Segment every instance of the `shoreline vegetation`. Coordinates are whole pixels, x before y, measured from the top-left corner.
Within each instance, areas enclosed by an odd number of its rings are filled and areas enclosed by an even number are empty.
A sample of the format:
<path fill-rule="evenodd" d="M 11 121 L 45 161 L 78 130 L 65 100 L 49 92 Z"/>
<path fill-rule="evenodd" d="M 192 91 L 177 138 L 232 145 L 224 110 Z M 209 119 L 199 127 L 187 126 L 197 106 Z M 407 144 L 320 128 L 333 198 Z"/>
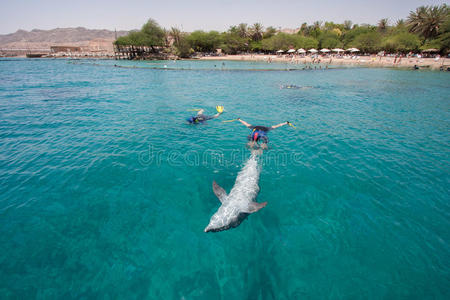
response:
<path fill-rule="evenodd" d="M 443 4 L 438 6 L 422 6 L 411 12 L 406 20 L 397 20 L 394 25 L 390 19 L 381 19 L 377 25 L 363 24 L 354 24 L 348 20 L 341 24 L 330 22 L 317 21 L 310 25 L 304 23 L 297 29 L 286 32 L 270 27 L 264 28 L 260 22 L 249 26 L 244 23 L 231 27 L 225 32 L 199 30 L 189 33 L 173 27 L 169 30 L 161 28 L 156 21 L 151 19 L 138 31 L 134 31 L 125 36 L 120 37 L 114 42 L 116 59 L 176 59 L 191 58 L 229 60 L 249 60 L 300 63 L 314 63 L 320 60 L 324 62 L 329 61 L 333 64 L 347 64 L 377 66 L 385 66 L 444 69 L 448 66 L 445 59 L 450 53 L 450 7 Z M 347 53 L 345 50 L 356 49 Z"/>

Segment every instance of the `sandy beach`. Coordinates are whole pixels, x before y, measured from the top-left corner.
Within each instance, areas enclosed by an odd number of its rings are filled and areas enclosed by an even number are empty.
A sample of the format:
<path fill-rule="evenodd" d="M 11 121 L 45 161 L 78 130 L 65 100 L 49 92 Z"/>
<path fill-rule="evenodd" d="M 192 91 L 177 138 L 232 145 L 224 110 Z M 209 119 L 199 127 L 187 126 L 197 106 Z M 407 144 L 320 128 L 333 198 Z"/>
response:
<path fill-rule="evenodd" d="M 316 58 L 312 58 L 311 56 L 300 56 L 296 55 L 292 56 L 286 55 L 272 55 L 249 54 L 245 55 L 235 55 L 211 56 L 199 57 L 203 60 L 217 60 L 254 61 L 279 62 L 310 65 L 310 64 L 333 65 L 347 65 L 354 66 L 377 67 L 408 68 L 413 68 L 416 66 L 421 69 L 428 69 L 439 70 L 441 67 L 445 70 L 450 67 L 450 59 L 446 59 L 445 57 L 437 58 L 398 57 L 390 56 L 379 56 L 375 55 L 367 56 L 352 56 L 348 55 L 340 56 L 320 56 Z"/>

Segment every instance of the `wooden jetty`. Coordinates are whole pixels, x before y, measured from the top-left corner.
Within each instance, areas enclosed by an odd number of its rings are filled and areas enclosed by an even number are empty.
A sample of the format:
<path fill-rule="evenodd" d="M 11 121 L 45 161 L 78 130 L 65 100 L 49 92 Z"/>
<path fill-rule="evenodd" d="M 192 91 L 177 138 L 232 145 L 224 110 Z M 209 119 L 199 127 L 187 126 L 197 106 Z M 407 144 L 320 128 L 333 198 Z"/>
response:
<path fill-rule="evenodd" d="M 114 45 L 114 56 L 116 60 L 128 60 L 151 59 L 167 59 L 167 54 L 161 52 L 162 48 L 158 47 L 136 46 L 132 46 Z"/>

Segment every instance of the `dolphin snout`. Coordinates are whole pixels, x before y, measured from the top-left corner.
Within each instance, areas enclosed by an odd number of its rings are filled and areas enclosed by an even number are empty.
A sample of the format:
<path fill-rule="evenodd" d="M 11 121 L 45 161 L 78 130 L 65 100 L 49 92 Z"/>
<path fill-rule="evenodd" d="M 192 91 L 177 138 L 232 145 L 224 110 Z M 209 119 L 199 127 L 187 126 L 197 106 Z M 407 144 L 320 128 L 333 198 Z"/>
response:
<path fill-rule="evenodd" d="M 210 226 L 209 228 L 209 224 L 204 230 L 205 233 L 209 232 L 210 230 L 211 232 Z"/>

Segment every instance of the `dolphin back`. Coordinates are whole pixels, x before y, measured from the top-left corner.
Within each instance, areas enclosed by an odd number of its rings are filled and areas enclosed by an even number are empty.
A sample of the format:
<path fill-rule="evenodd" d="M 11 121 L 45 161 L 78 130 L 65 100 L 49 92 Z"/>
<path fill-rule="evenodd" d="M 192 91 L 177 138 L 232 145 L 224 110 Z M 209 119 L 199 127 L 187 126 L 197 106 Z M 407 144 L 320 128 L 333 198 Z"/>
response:
<path fill-rule="evenodd" d="M 244 199 L 250 201 L 256 198 L 259 191 L 259 186 L 258 186 L 261 169 L 260 162 L 260 152 L 257 150 L 252 150 L 251 156 L 247 161 L 244 166 L 238 174 L 236 179 L 235 184 L 230 193 L 229 197 L 232 198 L 235 196 L 239 196 L 240 199 Z"/>
<path fill-rule="evenodd" d="M 211 217 L 210 222 L 204 231 L 207 232 L 215 232 L 229 229 L 238 226 L 249 214 L 253 213 L 266 206 L 267 202 L 261 203 L 254 202 L 259 192 L 259 187 L 258 185 L 261 167 L 259 162 L 261 153 L 262 152 L 253 150 L 250 157 L 246 162 L 238 174 L 234 185 L 229 194 L 227 196 L 224 189 L 219 186 L 214 180 L 213 185 L 213 191 L 222 203 L 216 213 Z"/>

